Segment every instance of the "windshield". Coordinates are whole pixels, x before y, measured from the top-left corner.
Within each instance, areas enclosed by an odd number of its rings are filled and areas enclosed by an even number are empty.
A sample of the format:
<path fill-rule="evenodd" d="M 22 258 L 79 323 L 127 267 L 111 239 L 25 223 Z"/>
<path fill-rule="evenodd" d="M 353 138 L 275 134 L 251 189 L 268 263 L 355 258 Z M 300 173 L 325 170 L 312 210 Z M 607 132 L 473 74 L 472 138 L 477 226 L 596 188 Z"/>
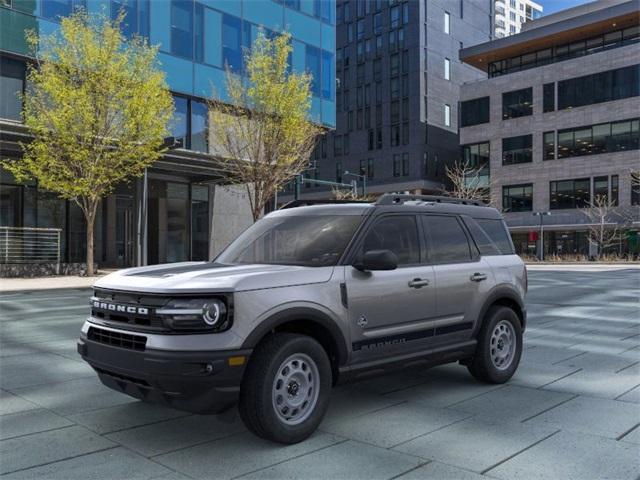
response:
<path fill-rule="evenodd" d="M 216 263 L 229 264 L 274 264 L 307 266 L 311 267 L 332 266 L 337 263 L 363 217 L 352 215 L 322 215 L 320 216 L 279 216 L 262 219 L 248 229 L 226 248 L 216 259 Z"/>

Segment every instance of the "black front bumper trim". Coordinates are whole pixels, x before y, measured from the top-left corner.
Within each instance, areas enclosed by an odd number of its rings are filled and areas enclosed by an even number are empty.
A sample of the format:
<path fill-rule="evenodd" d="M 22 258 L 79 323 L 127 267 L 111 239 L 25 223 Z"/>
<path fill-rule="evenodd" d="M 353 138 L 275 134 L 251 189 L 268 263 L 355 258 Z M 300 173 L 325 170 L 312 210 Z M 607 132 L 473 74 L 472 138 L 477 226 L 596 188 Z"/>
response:
<path fill-rule="evenodd" d="M 84 336 L 78 340 L 77 347 L 78 352 L 96 371 L 102 383 L 108 387 L 144 401 L 161 404 L 173 408 L 194 413 L 219 413 L 233 406 L 238 400 L 243 373 L 252 350 L 248 349 L 223 351 L 199 352 L 181 352 L 154 350 L 137 351 L 103 344 L 89 340 Z M 245 363 L 237 366 L 229 366 L 228 358 L 246 356 Z"/>

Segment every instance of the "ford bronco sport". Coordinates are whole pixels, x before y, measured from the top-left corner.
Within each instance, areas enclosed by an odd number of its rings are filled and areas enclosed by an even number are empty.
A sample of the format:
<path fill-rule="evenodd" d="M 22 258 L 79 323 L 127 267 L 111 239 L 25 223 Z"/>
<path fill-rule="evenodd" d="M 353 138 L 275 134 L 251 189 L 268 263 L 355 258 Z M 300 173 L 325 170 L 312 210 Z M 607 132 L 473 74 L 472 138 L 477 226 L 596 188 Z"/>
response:
<path fill-rule="evenodd" d="M 524 264 L 514 252 L 512 243 L 499 211 L 476 202 L 440 197 L 384 194 L 376 203 L 295 202 L 265 216 L 233 241 L 213 262 L 190 262 L 125 269 L 97 280 L 90 303 L 91 312 L 82 329 L 77 349 L 106 386 L 140 399 L 196 413 L 219 413 L 238 403 L 241 417 L 248 428 L 257 435 L 281 443 L 296 443 L 308 437 L 319 425 L 327 409 L 332 385 L 402 368 L 413 370 L 455 361 L 465 364 L 473 377 L 483 382 L 504 383 L 513 375 L 519 363 L 526 318 L 524 301 L 528 281 Z"/>

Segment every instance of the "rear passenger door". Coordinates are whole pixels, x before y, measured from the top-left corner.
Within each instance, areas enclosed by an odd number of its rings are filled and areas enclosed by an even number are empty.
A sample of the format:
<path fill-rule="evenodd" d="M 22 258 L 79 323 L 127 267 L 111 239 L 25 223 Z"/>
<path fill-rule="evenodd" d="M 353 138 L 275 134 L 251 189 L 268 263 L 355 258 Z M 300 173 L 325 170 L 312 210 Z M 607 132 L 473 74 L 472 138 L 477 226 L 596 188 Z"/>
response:
<path fill-rule="evenodd" d="M 438 328 L 435 340 L 445 343 L 456 340 L 470 337 L 484 298 L 493 281 L 491 269 L 481 258 L 478 251 L 461 219 L 454 215 L 422 215 L 421 218 L 427 238 L 429 261 L 433 265 L 436 284 Z"/>

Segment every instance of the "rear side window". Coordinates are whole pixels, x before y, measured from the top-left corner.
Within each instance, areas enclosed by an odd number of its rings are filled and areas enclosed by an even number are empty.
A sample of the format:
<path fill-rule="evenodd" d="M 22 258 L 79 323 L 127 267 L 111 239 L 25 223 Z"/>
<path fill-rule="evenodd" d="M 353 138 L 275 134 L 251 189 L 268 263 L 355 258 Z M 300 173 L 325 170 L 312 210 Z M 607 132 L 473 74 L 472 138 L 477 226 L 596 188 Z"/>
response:
<path fill-rule="evenodd" d="M 464 221 L 482 256 L 499 255 L 503 255 L 500 249 L 482 228 L 473 218 L 464 216 Z"/>
<path fill-rule="evenodd" d="M 499 219 L 474 219 L 499 249 L 502 254 L 507 255 L 514 253 L 513 245 L 509 234 L 503 221 Z"/>
<path fill-rule="evenodd" d="M 430 259 L 431 263 L 459 263 L 470 262 L 472 258 L 470 247 L 467 237 L 460 223 L 455 216 L 425 216 L 421 218 L 429 239 L 430 251 Z"/>
<path fill-rule="evenodd" d="M 363 242 L 362 253 L 372 250 L 389 250 L 396 254 L 398 261 L 398 265 L 407 265 L 420 263 L 420 245 L 416 221 L 414 216 L 394 215 L 379 219 L 366 234 Z"/>

